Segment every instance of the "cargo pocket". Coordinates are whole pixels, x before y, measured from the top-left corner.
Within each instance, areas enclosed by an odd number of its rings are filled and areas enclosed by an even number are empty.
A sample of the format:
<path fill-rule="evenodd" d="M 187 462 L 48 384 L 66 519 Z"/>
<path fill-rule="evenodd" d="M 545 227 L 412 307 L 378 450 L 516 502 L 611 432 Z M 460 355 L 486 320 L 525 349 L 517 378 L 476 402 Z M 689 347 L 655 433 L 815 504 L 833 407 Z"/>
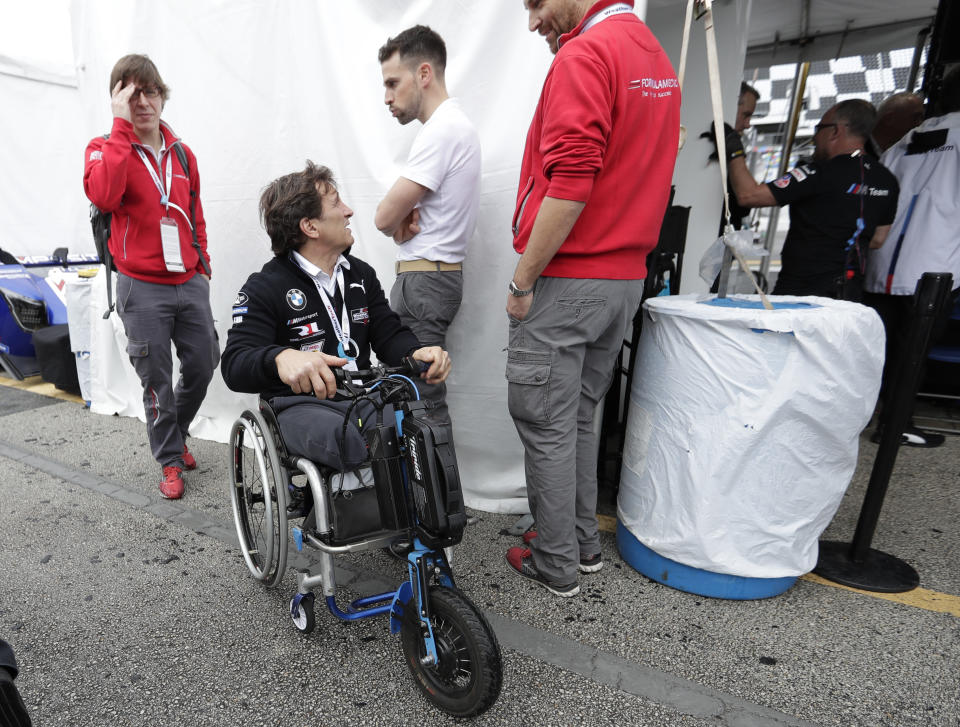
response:
<path fill-rule="evenodd" d="M 506 377 L 508 384 L 508 410 L 514 419 L 536 423 L 549 421 L 549 387 L 551 368 L 551 353 L 524 349 L 510 349 L 507 356 Z"/>
<path fill-rule="evenodd" d="M 144 358 L 148 356 L 149 350 L 148 342 L 144 341 L 140 341 L 128 340 L 126 348 L 126 353 L 132 358 Z"/>

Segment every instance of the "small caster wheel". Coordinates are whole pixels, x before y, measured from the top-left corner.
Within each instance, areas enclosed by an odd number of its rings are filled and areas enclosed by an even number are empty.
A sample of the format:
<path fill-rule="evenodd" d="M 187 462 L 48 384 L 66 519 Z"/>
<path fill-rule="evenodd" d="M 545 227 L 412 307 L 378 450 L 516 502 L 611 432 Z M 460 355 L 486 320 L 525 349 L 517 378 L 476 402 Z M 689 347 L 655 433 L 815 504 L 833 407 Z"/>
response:
<path fill-rule="evenodd" d="M 313 632 L 315 625 L 315 616 L 314 607 L 315 597 L 313 593 L 302 594 L 298 593 L 292 600 L 290 609 L 292 621 L 294 625 L 301 633 L 306 634 Z"/>

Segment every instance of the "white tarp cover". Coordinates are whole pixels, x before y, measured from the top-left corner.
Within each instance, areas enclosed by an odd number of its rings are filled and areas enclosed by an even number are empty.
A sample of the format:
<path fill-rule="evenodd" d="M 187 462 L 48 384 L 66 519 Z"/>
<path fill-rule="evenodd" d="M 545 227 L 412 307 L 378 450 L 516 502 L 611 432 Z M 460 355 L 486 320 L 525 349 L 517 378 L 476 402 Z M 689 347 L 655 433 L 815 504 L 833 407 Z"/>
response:
<path fill-rule="evenodd" d="M 618 507 L 618 519 L 639 541 L 660 555 L 686 565 L 717 573 L 764 578 L 796 576 L 811 571 L 817 560 L 819 536 L 831 520 L 853 475 L 857 460 L 859 435 L 874 412 L 884 357 L 884 330 L 874 310 L 858 304 L 822 298 L 771 297 L 775 303 L 810 303 L 811 307 L 765 310 L 761 308 L 715 307 L 704 303 L 714 297 L 700 294 L 654 298 L 645 303 L 644 325 L 632 391 Z"/>
<path fill-rule="evenodd" d="M 504 371 L 507 334 L 506 287 L 516 262 L 510 227 L 525 133 L 552 57 L 543 39 L 527 31 L 527 16 L 519 0 L 488 3 L 376 0 L 349 2 L 172 1 L 72 0 L 71 15 L 82 112 L 72 123 L 84 128 L 84 140 L 75 150 L 74 195 L 83 208 L 81 179 L 83 142 L 111 128 L 108 76 L 116 59 L 129 52 L 148 53 L 172 90 L 163 117 L 197 154 L 213 269 L 212 300 L 222 345 L 230 324 L 230 305 L 242 282 L 270 258 L 269 243 L 256 215 L 260 190 L 276 176 L 300 169 L 308 158 L 333 168 L 344 200 L 354 209 L 355 254 L 373 264 L 386 290 L 393 284 L 394 244 L 373 226 L 375 207 L 397 177 L 420 123 L 400 127 L 385 108 L 377 51 L 387 38 L 416 23 L 428 24 L 443 36 L 448 48 L 447 87 L 479 129 L 483 156 L 480 214 L 464 270 L 464 302 L 447 340 L 455 368 L 448 383 L 457 452 L 468 506 L 490 511 L 527 512 L 521 446 L 507 410 Z M 93 337 L 107 346 L 110 361 L 92 362 L 94 386 L 124 399 L 104 405 L 142 418 L 141 393 L 130 398 L 117 347 L 98 312 L 93 320 Z M 232 422 L 249 400 L 228 391 L 217 374 L 192 431 L 195 435 L 225 441 Z M 89 248 L 89 227 L 83 217 L 77 249 Z"/>

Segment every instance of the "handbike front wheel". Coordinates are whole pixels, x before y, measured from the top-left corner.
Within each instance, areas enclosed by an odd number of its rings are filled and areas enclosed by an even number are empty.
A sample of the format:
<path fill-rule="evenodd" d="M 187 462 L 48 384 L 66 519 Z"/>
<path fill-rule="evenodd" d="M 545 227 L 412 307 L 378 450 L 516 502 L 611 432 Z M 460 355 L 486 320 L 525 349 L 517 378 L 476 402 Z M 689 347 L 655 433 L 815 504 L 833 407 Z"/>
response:
<path fill-rule="evenodd" d="M 422 626 L 416 615 L 416 606 L 414 600 L 408 605 L 414 612 L 404 620 L 401 632 L 401 640 L 404 657 L 418 687 L 425 697 L 443 711 L 457 717 L 473 717 L 485 711 L 498 699 L 502 683 L 502 662 L 500 648 L 493 630 L 477 607 L 459 591 L 445 587 L 431 587 L 429 592 L 431 620 L 438 656 L 437 664 L 425 665 L 422 660 L 426 654 Z"/>

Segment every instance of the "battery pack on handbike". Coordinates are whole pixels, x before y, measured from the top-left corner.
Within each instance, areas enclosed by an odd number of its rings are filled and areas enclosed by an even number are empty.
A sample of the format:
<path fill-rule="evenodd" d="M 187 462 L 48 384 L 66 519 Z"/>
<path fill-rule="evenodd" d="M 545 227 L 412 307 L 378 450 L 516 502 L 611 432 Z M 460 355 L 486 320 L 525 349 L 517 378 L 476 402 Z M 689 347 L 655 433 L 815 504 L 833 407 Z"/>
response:
<path fill-rule="evenodd" d="M 414 510 L 417 533 L 423 543 L 431 548 L 446 547 L 460 542 L 466 522 L 462 493 L 450 427 L 430 423 L 424 418 L 425 406 L 421 401 L 403 403 L 403 420 L 399 439 L 395 427 L 382 425 L 369 429 L 365 434 L 377 495 L 381 524 L 386 529 L 406 530 L 411 524 L 409 515 L 402 468 L 406 468 L 410 502 Z"/>
<path fill-rule="evenodd" d="M 416 512 L 418 536 L 429 547 L 446 547 L 460 542 L 467 521 L 454 447 L 450 427 L 433 423 L 424 418 L 425 404 L 422 400 L 403 403 L 402 440 L 410 492 Z"/>

